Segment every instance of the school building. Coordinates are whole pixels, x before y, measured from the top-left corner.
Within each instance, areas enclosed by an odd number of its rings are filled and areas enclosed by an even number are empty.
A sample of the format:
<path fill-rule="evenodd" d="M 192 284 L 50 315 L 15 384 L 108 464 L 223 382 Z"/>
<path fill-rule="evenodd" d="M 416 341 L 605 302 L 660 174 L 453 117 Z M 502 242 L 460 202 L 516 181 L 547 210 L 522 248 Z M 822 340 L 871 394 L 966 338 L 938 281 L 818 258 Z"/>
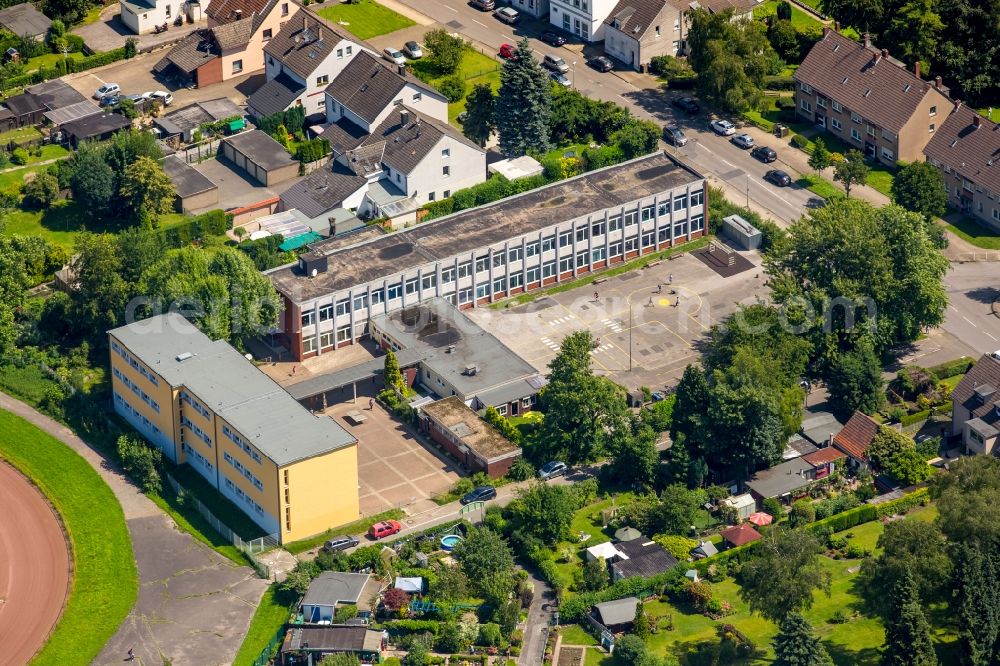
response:
<path fill-rule="evenodd" d="M 111 330 L 109 336 L 114 409 L 175 464 L 187 463 L 248 515 L 257 524 L 281 543 L 302 539 L 359 518 L 357 440 L 331 418 L 316 417 L 225 341 L 213 341 L 178 313 L 168 313 Z"/>
<path fill-rule="evenodd" d="M 267 272 L 285 304 L 278 339 L 297 360 L 331 351 L 371 334 L 370 319 L 439 297 L 462 309 L 482 305 L 530 290 L 570 280 L 632 258 L 688 242 L 704 234 L 708 207 L 706 178 L 668 153 L 654 153 L 393 233 L 353 244 L 338 243 L 327 251 L 321 243 L 299 257 L 298 263 Z"/>

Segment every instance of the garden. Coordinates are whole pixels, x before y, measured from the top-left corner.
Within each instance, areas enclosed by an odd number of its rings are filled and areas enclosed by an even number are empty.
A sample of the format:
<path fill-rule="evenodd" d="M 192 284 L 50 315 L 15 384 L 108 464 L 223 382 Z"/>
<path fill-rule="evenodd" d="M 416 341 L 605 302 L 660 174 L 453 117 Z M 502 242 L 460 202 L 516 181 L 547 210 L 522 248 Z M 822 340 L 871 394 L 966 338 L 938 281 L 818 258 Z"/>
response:
<path fill-rule="evenodd" d="M 377 36 L 388 34 L 415 25 L 414 21 L 372 0 L 356 0 L 352 2 L 338 2 L 316 8 L 317 13 L 335 25 L 339 25 L 360 39 L 367 40 Z"/>

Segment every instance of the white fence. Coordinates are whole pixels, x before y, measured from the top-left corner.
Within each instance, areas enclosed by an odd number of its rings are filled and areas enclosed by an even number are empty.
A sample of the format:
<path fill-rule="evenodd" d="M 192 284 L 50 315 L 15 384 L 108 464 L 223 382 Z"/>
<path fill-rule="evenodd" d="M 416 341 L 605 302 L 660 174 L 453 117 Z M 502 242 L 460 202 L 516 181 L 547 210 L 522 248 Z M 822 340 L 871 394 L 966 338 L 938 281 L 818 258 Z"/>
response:
<path fill-rule="evenodd" d="M 261 578 L 270 579 L 270 569 L 268 565 L 260 561 L 255 555 L 281 546 L 276 535 L 267 535 L 250 540 L 244 540 L 210 511 L 200 500 L 182 486 L 168 473 L 164 473 L 165 480 L 179 497 L 183 494 L 185 503 L 191 503 L 216 532 L 247 556 L 256 571 Z"/>

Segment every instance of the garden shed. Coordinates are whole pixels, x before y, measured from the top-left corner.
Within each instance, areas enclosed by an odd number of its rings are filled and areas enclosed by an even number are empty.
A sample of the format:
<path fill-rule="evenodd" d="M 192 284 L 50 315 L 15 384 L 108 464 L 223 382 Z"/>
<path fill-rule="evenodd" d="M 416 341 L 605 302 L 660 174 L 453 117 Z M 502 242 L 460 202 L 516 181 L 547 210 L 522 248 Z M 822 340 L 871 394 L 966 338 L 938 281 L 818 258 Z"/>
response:
<path fill-rule="evenodd" d="M 206 208 L 219 205 L 219 193 L 218 186 L 208 178 L 196 170 L 175 154 L 165 158 L 163 162 L 163 170 L 175 187 L 176 199 L 176 208 L 181 212 L 187 214 L 194 210 Z"/>

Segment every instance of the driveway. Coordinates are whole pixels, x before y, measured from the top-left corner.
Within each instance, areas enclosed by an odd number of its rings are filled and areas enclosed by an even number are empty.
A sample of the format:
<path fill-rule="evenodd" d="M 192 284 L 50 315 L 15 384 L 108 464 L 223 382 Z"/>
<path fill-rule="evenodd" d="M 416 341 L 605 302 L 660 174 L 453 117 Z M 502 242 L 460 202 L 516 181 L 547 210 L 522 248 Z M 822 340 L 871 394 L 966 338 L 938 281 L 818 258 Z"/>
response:
<path fill-rule="evenodd" d="M 87 45 L 97 51 L 107 51 L 122 47 L 129 37 L 138 37 L 138 48 L 142 50 L 161 47 L 179 41 L 195 30 L 207 27 L 207 18 L 190 25 L 186 23 L 179 27 L 170 22 L 167 31 L 159 34 L 151 33 L 136 36 L 120 21 L 120 5 L 115 3 L 102 11 L 99 19 L 93 23 L 76 27 L 69 32 L 83 38 Z"/>
<path fill-rule="evenodd" d="M 183 531 L 116 468 L 67 428 L 12 397 L 0 392 L 0 407 L 24 418 L 63 442 L 83 457 L 108 484 L 122 506 L 132 541 L 139 577 L 139 593 L 136 605 L 94 662 L 98 664 L 121 664 L 129 649 L 134 649 L 137 663 L 148 665 L 170 663 L 174 666 L 228 664 L 233 660 L 268 582 L 257 578 L 250 567 L 238 566 Z"/>

